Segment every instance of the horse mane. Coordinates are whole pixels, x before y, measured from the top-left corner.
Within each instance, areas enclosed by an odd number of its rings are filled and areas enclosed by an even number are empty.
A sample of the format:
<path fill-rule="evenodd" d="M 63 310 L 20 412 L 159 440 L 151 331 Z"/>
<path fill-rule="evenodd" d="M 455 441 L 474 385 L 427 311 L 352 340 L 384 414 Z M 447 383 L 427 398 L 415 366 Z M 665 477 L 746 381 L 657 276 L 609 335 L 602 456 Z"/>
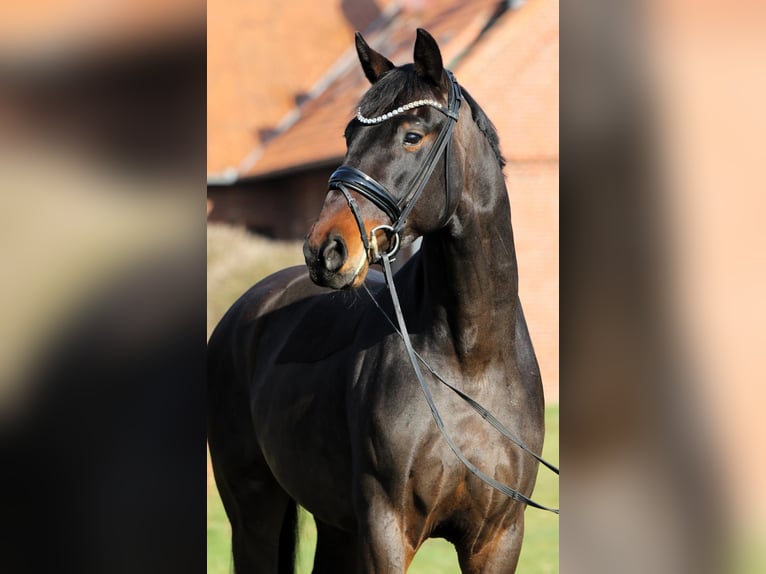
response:
<path fill-rule="evenodd" d="M 482 132 L 490 145 L 493 152 L 501 169 L 506 165 L 506 161 L 500 149 L 499 140 L 499 136 L 494 125 L 483 110 L 475 100 L 462 85 L 460 87 L 464 100 L 468 102 L 475 122 L 480 131 Z"/>
<path fill-rule="evenodd" d="M 415 71 L 414 64 L 408 64 L 391 70 L 383 75 L 363 97 L 359 106 L 365 116 L 372 117 L 383 114 L 397 107 L 418 99 L 429 98 L 437 99 L 441 96 L 435 86 L 421 80 Z M 488 142 L 501 169 L 506 165 L 506 161 L 502 154 L 499 144 L 499 137 L 494 125 L 480 106 L 461 84 L 460 88 L 465 101 L 469 104 L 475 123 Z"/>

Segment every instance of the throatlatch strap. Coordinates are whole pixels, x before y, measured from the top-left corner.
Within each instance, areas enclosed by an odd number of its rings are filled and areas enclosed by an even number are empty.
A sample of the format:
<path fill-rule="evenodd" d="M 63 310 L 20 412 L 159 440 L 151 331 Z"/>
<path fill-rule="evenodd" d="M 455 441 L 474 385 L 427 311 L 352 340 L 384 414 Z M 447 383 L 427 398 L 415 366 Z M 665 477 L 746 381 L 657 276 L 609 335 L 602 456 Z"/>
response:
<path fill-rule="evenodd" d="M 401 215 L 393 224 L 394 233 L 399 233 L 403 228 L 410 213 L 424 189 L 440 158 L 449 147 L 454 129 L 459 116 L 459 111 L 462 101 L 461 91 L 451 71 L 446 70 L 450 83 L 450 92 L 448 96 L 448 109 L 437 108 L 447 116 L 447 120 L 437 137 L 425 161 L 413 180 L 410 193 L 400 203 Z M 447 201 L 445 212 L 449 212 L 450 195 L 448 171 L 449 161 L 449 152 L 445 160 L 445 181 Z"/>

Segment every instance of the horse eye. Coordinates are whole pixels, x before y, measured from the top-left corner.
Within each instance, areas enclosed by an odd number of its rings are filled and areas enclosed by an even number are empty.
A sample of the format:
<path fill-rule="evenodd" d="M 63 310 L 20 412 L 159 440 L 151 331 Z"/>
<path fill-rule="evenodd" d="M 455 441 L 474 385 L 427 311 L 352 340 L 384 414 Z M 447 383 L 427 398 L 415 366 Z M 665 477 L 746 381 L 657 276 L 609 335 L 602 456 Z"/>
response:
<path fill-rule="evenodd" d="M 408 145 L 414 145 L 418 143 L 422 139 L 422 135 L 415 132 L 408 132 L 404 138 L 404 143 Z"/>

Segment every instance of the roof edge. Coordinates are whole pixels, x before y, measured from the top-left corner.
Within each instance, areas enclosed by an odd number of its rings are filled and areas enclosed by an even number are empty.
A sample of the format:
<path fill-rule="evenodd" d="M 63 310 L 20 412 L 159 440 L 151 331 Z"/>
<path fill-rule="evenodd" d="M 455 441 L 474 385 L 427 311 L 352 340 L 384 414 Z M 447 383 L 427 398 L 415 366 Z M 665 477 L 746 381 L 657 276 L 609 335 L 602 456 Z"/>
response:
<path fill-rule="evenodd" d="M 208 186 L 217 187 L 224 187 L 239 184 L 248 184 L 262 182 L 286 176 L 299 174 L 302 172 L 306 172 L 325 167 L 329 169 L 336 167 L 343 161 L 343 155 L 319 160 L 309 163 L 277 169 L 269 172 L 246 176 L 238 177 L 234 180 L 225 180 L 221 178 L 216 179 L 208 178 Z"/>
<path fill-rule="evenodd" d="M 300 120 L 303 115 L 303 109 L 318 98 L 341 76 L 345 73 L 350 65 L 356 60 L 356 48 L 352 46 L 344 51 L 330 67 L 326 73 L 307 91 L 303 100 L 289 111 L 283 117 L 275 126 L 271 135 L 252 149 L 242 160 L 236 169 L 237 173 L 237 180 L 251 180 L 253 176 L 242 177 L 241 174 L 252 170 L 263 155 L 263 150 L 268 146 L 270 141 L 278 137 L 287 131 Z M 386 23 L 397 17 L 402 10 L 399 2 L 393 1 L 388 3 L 377 18 L 363 31 L 367 33 L 384 27 Z"/>

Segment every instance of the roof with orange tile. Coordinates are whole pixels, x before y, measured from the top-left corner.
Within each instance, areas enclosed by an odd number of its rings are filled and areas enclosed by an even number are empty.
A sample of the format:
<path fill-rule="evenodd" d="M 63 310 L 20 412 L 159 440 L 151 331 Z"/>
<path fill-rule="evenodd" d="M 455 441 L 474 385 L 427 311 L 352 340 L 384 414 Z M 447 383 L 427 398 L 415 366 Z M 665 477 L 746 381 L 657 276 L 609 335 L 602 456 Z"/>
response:
<path fill-rule="evenodd" d="M 296 108 L 296 104 L 348 48 L 349 39 L 357 27 L 367 27 L 381 15 L 375 3 L 328 0 L 295 0 L 291 2 L 276 0 L 222 0 L 207 4 L 208 57 L 207 62 L 207 82 L 208 112 L 207 116 L 208 148 L 207 170 L 209 174 L 221 173 L 235 168 L 264 141 L 268 139 L 276 126 Z"/>
<path fill-rule="evenodd" d="M 410 62 L 416 27 L 425 27 L 435 36 L 442 49 L 445 63 L 454 70 L 459 80 L 481 104 L 498 129 L 504 153 L 509 161 L 546 160 L 558 158 L 558 2 L 554 0 L 534 0 L 506 12 L 494 21 L 498 5 L 497 1 L 457 2 L 436 2 L 421 10 L 398 10 L 378 21 L 365 35 L 369 43 L 396 63 Z M 346 49 L 314 87 L 315 97 L 289 109 L 271 135 L 249 149 L 237 168 L 237 178 L 254 177 L 337 160 L 344 155 L 343 129 L 352 116 L 356 103 L 368 86 L 356 59 L 351 32 L 345 37 Z M 491 21 L 493 25 L 482 33 Z"/>
<path fill-rule="evenodd" d="M 346 37 L 347 49 L 323 79 L 316 97 L 297 108 L 286 119 L 281 132 L 253 152 L 240 166 L 238 176 L 242 179 L 335 160 L 344 155 L 345 143 L 342 137 L 345 126 L 352 116 L 357 102 L 369 85 L 359 66 L 353 42 L 353 34 Z M 415 31 L 419 27 L 427 28 L 439 43 L 445 63 L 450 66 L 466 52 L 497 12 L 499 3 L 495 0 L 476 0 L 471 2 L 442 1 L 422 2 L 421 8 L 405 7 L 392 13 L 387 21 L 380 21 L 363 32 L 368 43 L 395 63 L 411 62 Z"/>

